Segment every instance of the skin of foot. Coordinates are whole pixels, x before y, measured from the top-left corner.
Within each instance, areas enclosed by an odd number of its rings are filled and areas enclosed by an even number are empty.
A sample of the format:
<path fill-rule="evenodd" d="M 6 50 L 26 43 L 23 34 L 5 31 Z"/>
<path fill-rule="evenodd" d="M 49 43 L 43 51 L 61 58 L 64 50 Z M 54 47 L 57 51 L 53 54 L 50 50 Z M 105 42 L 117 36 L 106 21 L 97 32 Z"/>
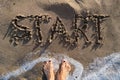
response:
<path fill-rule="evenodd" d="M 51 60 L 44 62 L 43 68 L 44 70 L 44 72 L 47 78 L 47 80 L 55 80 L 55 77 L 53 64 Z"/>
<path fill-rule="evenodd" d="M 71 70 L 71 66 L 70 65 L 67 61 L 63 60 L 59 66 L 59 68 L 56 75 L 56 80 L 66 80 L 66 79 L 68 75 Z"/>

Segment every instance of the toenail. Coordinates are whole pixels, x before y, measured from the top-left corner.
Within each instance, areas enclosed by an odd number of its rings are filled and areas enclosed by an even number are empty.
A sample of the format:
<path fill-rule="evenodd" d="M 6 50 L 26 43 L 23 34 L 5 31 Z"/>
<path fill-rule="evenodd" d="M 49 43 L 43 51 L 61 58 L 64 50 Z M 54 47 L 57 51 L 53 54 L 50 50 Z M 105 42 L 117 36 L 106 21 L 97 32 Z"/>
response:
<path fill-rule="evenodd" d="M 48 61 L 51 62 L 51 60 Z"/>

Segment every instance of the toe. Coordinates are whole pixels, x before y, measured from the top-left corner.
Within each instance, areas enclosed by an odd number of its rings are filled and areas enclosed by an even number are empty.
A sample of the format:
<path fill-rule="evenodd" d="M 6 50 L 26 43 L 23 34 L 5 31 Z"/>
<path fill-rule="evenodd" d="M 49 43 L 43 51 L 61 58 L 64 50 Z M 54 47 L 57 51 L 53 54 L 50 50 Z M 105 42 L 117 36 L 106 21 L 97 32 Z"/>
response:
<path fill-rule="evenodd" d="M 46 69 L 47 69 L 48 63 L 48 61 L 45 61 L 43 65 L 43 68 Z"/>
<path fill-rule="evenodd" d="M 52 67 L 53 67 L 53 63 L 50 59 L 49 61 L 49 66 Z"/>
<path fill-rule="evenodd" d="M 69 63 L 67 62 L 66 61 L 65 66 L 69 72 L 71 69 L 71 67 Z"/>
<path fill-rule="evenodd" d="M 64 61 L 63 59 L 61 67 L 64 68 L 66 63 L 65 59 Z"/>

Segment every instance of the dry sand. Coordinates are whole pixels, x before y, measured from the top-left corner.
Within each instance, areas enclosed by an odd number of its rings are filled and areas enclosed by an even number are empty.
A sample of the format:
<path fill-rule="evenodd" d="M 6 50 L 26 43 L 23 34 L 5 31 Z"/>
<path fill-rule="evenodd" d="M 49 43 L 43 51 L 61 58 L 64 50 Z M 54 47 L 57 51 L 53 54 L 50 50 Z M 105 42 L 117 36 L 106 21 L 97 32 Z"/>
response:
<path fill-rule="evenodd" d="M 89 9 L 92 10 L 92 13 L 99 13 L 106 14 L 110 15 L 110 18 L 101 24 L 101 26 L 105 28 L 104 29 L 102 32 L 103 37 L 104 35 L 104 39 L 103 41 L 104 45 L 100 48 L 95 49 L 93 46 L 93 43 L 92 45 L 88 47 L 83 49 L 83 39 L 80 40 L 79 45 L 78 47 L 72 50 L 69 50 L 63 47 L 62 44 L 59 43 L 59 40 L 55 40 L 51 45 L 46 48 L 46 50 L 50 51 L 50 52 L 67 54 L 69 56 L 79 61 L 86 67 L 87 67 L 89 63 L 90 63 L 97 57 L 101 57 L 106 56 L 114 52 L 119 52 L 120 50 L 120 21 L 119 23 L 120 17 L 120 9 L 119 4 L 120 6 L 120 1 L 118 0 L 83 0 L 85 1 L 79 0 L 0 0 L 0 74 L 2 74 L 15 69 L 19 66 L 22 62 L 24 58 L 27 54 L 28 53 L 32 51 L 34 44 L 30 43 L 25 45 L 19 45 L 15 47 L 9 43 L 9 37 L 6 37 L 3 41 L 3 38 L 6 33 L 9 26 L 10 22 L 15 16 L 19 14 L 28 15 L 33 15 L 40 14 L 38 15 L 45 14 L 49 14 L 53 18 L 51 22 L 47 25 L 42 25 L 42 29 L 45 37 L 46 38 L 48 30 L 51 27 L 55 20 L 56 16 L 59 16 L 62 20 L 65 25 L 66 28 L 69 32 L 71 35 L 71 31 L 70 29 L 72 21 L 74 17 L 74 11 L 78 13 L 85 9 Z M 34 69 L 24 74 L 23 74 L 25 78 L 28 78 L 28 80 L 36 80 L 36 78 L 34 77 L 41 78 L 40 75 L 42 75 L 41 68 L 39 64 L 34 68 Z M 38 48 L 33 51 L 41 50 L 44 49 L 39 47 Z M 37 55 L 33 58 L 35 58 L 40 55 Z M 33 77 L 32 78 L 29 76 L 33 75 Z"/>

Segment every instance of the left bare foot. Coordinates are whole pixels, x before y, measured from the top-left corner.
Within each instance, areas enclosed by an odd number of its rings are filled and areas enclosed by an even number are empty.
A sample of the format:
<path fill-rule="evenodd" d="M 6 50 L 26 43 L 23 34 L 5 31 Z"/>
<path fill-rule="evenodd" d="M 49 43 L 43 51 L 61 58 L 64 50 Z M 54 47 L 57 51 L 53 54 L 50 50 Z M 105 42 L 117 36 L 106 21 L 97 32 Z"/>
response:
<path fill-rule="evenodd" d="M 55 80 L 55 77 L 53 64 L 51 60 L 47 61 L 46 61 L 43 66 L 44 72 L 47 78 L 47 80 Z"/>

